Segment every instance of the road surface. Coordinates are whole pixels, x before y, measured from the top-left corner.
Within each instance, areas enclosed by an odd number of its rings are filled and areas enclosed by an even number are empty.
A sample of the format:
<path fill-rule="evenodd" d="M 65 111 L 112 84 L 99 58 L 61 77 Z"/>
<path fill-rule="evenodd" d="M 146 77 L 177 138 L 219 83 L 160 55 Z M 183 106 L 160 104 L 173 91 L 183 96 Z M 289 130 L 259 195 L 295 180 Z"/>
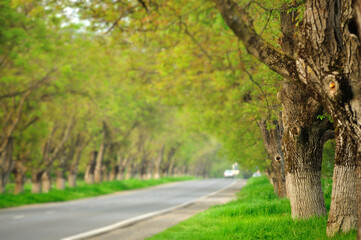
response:
<path fill-rule="evenodd" d="M 61 203 L 56 203 L 0 210 L 0 239 L 5 240 L 19 240 L 23 239 L 32 240 L 50 240 L 87 238 L 92 235 L 104 231 L 108 231 L 142 219 L 151 217 L 186 205 L 200 198 L 211 194 L 232 185 L 235 181 L 231 179 L 210 179 L 208 180 L 198 180 L 174 183 L 140 190 L 136 190 L 98 197 Z"/>

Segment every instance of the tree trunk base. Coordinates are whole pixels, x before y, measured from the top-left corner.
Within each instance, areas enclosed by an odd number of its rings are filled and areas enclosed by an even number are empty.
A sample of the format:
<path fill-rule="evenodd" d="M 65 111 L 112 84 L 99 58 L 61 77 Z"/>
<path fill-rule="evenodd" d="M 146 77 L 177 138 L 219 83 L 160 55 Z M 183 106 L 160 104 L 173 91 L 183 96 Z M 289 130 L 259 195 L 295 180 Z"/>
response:
<path fill-rule="evenodd" d="M 302 173 L 298 172 L 299 173 L 286 173 L 286 180 L 287 194 L 290 200 L 291 204 L 291 212 L 293 218 L 302 218 L 300 219 L 308 218 L 316 216 L 324 216 L 327 214 L 324 201 L 324 197 L 320 179 L 321 172 L 314 173 L 310 172 L 306 172 Z"/>
<path fill-rule="evenodd" d="M 86 183 L 89 184 L 93 184 L 94 182 L 94 175 L 92 174 L 87 174 L 85 180 Z"/>
<path fill-rule="evenodd" d="M 332 236 L 339 232 L 347 232 L 357 227 L 356 197 L 356 192 L 355 167 L 349 167 L 345 166 L 335 165 L 334 170 L 333 181 L 332 198 L 327 227 L 327 235 Z"/>
<path fill-rule="evenodd" d="M 41 193 L 41 184 L 40 180 L 39 182 L 34 182 L 33 180 L 32 184 L 32 188 L 31 192 L 34 193 Z"/>
<path fill-rule="evenodd" d="M 50 173 L 44 172 L 42 175 L 42 192 L 44 193 L 48 193 L 50 190 L 52 186 L 51 182 Z"/>
<path fill-rule="evenodd" d="M 64 190 L 65 188 L 65 182 L 66 184 L 65 178 L 57 178 L 57 189 L 60 190 Z"/>
<path fill-rule="evenodd" d="M 72 188 L 76 187 L 76 182 L 77 178 L 75 174 L 69 174 L 68 179 L 68 186 Z"/>
<path fill-rule="evenodd" d="M 24 192 L 24 182 L 16 182 L 15 185 L 14 193 L 15 195 L 20 194 Z"/>

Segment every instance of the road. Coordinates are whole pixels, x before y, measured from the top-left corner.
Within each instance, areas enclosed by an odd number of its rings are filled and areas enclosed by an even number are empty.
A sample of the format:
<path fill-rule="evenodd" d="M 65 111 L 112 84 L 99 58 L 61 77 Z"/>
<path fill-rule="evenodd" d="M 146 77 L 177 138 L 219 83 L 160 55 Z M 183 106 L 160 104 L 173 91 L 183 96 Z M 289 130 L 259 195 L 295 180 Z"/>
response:
<path fill-rule="evenodd" d="M 235 181 L 231 179 L 211 179 L 207 180 L 198 180 L 174 183 L 140 190 L 136 190 L 98 197 L 61 203 L 56 203 L 0 210 L 0 239 L 5 240 L 17 240 L 21 239 L 34 240 L 43 240 L 76 239 L 79 237 L 86 237 L 98 232 L 110 230 L 141 219 L 157 215 L 159 214 L 193 202 L 200 198 L 230 186 Z"/>

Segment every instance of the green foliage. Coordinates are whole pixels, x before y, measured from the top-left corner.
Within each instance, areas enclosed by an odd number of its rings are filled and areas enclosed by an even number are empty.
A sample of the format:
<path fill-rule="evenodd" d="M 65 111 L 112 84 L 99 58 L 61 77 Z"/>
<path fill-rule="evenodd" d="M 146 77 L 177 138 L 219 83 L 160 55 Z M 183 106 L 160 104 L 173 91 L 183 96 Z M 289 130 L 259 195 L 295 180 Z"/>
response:
<path fill-rule="evenodd" d="M 322 121 L 323 119 L 327 119 L 329 122 L 333 123 L 332 117 L 327 113 L 326 113 L 322 115 L 318 115 L 317 118 L 318 119 Z"/>
<path fill-rule="evenodd" d="M 292 219 L 290 209 L 290 204 L 288 199 L 279 199 L 274 193 L 268 179 L 263 177 L 249 179 L 247 184 L 241 191 L 237 200 L 224 205 L 216 206 L 189 219 L 167 230 L 148 239 L 233 239 L 316 239 L 329 239 L 326 234 L 327 218 L 313 218 L 306 220 L 296 220 Z M 346 234 L 339 234 L 331 239 L 355 239 L 356 235 L 356 230 Z M 324 195 L 329 199 L 331 195 Z"/>
<path fill-rule="evenodd" d="M 22 117 L 13 135 L 17 140 L 14 153 L 17 159 L 25 159 L 29 171 L 44 167 L 44 149 L 50 137 L 54 148 L 60 141 L 64 130 L 71 118 L 71 136 L 55 160 L 56 171 L 61 166 L 60 159 L 70 158 L 68 154 L 76 136 L 81 135 L 86 141 L 79 168 L 83 173 L 89 160 L 90 152 L 97 150 L 103 140 L 103 125 L 107 128 L 106 141 L 107 149 L 104 159 L 109 170 L 123 159 L 128 159 L 137 165 L 157 160 L 164 145 L 165 157 L 172 149 L 177 148 L 172 161 L 169 156 L 163 158 L 163 167 L 173 163 L 177 168 L 190 169 L 196 172 L 206 172 L 214 176 L 220 175 L 225 167 L 237 161 L 244 170 L 268 168 L 267 154 L 264 149 L 257 122 L 265 118 L 275 120 L 281 107 L 276 97 L 281 85 L 281 78 L 248 54 L 242 44 L 235 38 L 212 2 L 199 2 L 192 0 L 146 2 L 145 6 L 139 1 L 105 1 L 100 4 L 96 1 L 66 0 L 57 1 L 8 0 L 1 2 L 0 15 L 0 68 L 0 96 L 24 91 L 46 77 L 46 80 L 33 89 L 24 106 Z M 279 16 L 284 1 L 273 2 L 264 0 L 250 4 L 248 10 L 256 20 L 254 29 L 277 48 L 280 35 Z M 0 127 L 5 128 L 7 116 L 12 115 L 10 110 L 18 106 L 23 94 L 0 100 L 5 110 L 0 111 Z"/>

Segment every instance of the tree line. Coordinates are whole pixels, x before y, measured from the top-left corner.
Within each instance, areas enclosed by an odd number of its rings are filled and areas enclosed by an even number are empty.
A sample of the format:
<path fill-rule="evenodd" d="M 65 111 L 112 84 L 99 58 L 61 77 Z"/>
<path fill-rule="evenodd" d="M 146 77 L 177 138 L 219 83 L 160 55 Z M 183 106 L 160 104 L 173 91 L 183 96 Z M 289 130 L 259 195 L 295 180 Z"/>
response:
<path fill-rule="evenodd" d="M 13 34 L 1 34 L 3 76 L 2 83 L 9 91 L 2 93 L 3 109 L 12 109 L 2 115 L 3 141 L 0 149 L 2 159 L 10 159 L 15 137 L 25 140 L 16 145 L 18 153 L 41 156 L 43 167 L 59 161 L 61 153 L 75 154 L 81 147 L 64 151 L 68 143 L 71 147 L 84 144 L 91 159 L 84 168 L 87 177 L 96 181 L 102 177 L 100 162 L 110 158 L 109 166 L 116 166 L 110 162 L 116 159 L 120 164 L 125 158 L 130 163 L 139 162 L 140 169 L 164 155 L 177 152 L 183 156 L 168 162 L 171 167 L 195 156 L 206 159 L 218 153 L 231 161 L 238 161 L 241 167 L 251 169 L 258 166 L 267 173 L 279 197 L 289 197 L 293 218 L 305 218 L 327 215 L 321 183 L 322 155 L 325 142 L 335 138 L 335 155 L 331 206 L 328 218 L 327 233 L 331 236 L 338 232 L 361 228 L 360 129 L 360 64 L 359 3 L 345 0 L 270 1 L 264 0 L 244 2 L 229 0 L 199 1 L 118 1 L 112 2 L 64 1 L 25 4 L 30 10 L 18 5 L 13 14 L 25 14 L 14 21 L 29 21 L 29 17 L 46 19 L 47 32 L 41 24 L 21 32 L 17 29 Z M 76 17 L 88 21 L 89 26 L 69 23 L 69 17 L 60 14 L 66 6 L 76 11 Z M 75 123 L 83 136 L 70 137 Z M 211 135 L 221 144 L 213 143 L 214 148 L 202 145 L 213 141 Z M 192 159 L 207 172 L 208 164 Z M 171 138 L 165 128 L 178 129 Z M 13 29 L 13 23 L 7 27 L 5 20 L 1 29 Z M 31 50 L 27 49 L 32 40 L 38 42 Z M 94 170 L 94 176 L 87 174 L 88 170 Z M 55 108 L 56 104 L 62 105 L 65 109 Z M 27 108 L 32 114 L 23 114 Z M 158 139 L 167 139 L 167 145 Z M 16 130 L 16 134 L 6 134 Z"/>
<path fill-rule="evenodd" d="M 145 82 L 149 81 L 147 69 L 142 70 L 142 64 L 151 63 L 151 56 L 146 57 L 142 56 L 144 62 L 138 62 L 142 49 L 131 48 L 128 44 L 119 46 L 108 37 L 97 36 L 94 32 L 82 30 L 82 26 L 69 23 L 64 17 L 59 16 L 55 5 L 47 9 L 43 2 L 33 1 L 3 1 L 1 5 L 0 69 L 1 73 L 0 101 L 1 105 L 0 125 L 2 129 L 0 139 L 0 192 L 4 193 L 10 178 L 15 182 L 15 194 L 23 193 L 26 179 L 31 179 L 33 193 L 48 192 L 54 184 L 59 189 L 64 189 L 67 180 L 69 187 L 76 187 L 77 176 L 83 175 L 85 183 L 98 183 L 102 181 L 138 177 L 143 179 L 190 174 L 205 177 L 212 173 L 217 174 L 216 170 L 212 170 L 222 159 L 215 154 L 219 151 L 219 142 L 196 130 L 190 131 L 187 125 L 186 111 L 163 102 Z"/>

